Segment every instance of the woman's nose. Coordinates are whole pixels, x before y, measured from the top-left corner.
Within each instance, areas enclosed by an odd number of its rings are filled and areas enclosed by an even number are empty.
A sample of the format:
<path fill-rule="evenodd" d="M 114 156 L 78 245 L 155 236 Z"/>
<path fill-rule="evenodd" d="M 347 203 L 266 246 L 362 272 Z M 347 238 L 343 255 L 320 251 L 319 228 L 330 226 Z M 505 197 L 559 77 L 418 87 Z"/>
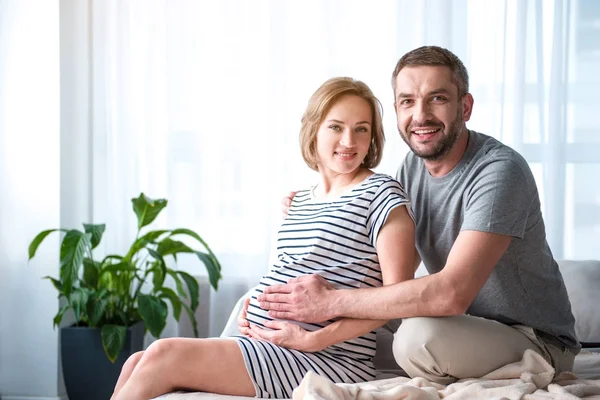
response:
<path fill-rule="evenodd" d="M 340 139 L 340 143 L 342 146 L 350 148 L 355 146 L 355 134 L 350 129 L 346 129 L 342 134 L 341 138 Z"/>

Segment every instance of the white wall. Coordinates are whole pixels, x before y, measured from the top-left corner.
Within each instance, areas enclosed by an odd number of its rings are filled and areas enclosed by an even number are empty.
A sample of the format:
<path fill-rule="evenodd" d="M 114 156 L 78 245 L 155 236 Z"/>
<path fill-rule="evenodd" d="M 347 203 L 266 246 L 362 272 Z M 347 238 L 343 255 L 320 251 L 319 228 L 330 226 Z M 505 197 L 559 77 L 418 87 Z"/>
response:
<path fill-rule="evenodd" d="M 58 237 L 51 238 L 40 250 L 34 262 L 27 263 L 28 244 L 39 231 L 60 225 L 60 186 L 59 75 L 59 4 L 57 0 L 0 0 L 0 394 L 3 399 L 53 399 L 59 396 L 58 371 L 58 332 L 52 329 L 52 319 L 57 310 L 58 303 L 55 289 L 40 276 L 58 274 Z"/>

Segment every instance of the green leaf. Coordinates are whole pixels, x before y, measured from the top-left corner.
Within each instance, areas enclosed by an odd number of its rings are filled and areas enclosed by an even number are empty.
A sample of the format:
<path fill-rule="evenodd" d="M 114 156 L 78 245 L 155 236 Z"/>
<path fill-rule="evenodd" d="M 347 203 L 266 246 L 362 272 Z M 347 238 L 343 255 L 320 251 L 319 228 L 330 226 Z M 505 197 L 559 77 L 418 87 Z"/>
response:
<path fill-rule="evenodd" d="M 62 283 L 58 280 L 52 277 L 48 276 L 45 276 L 41 279 L 49 279 L 52 283 L 54 287 L 58 290 L 61 295 L 62 293 Z"/>
<path fill-rule="evenodd" d="M 153 282 L 154 290 L 161 288 L 164 283 L 166 276 L 166 268 L 162 268 L 159 262 L 155 262 L 151 268 L 151 270 L 153 274 Z"/>
<path fill-rule="evenodd" d="M 175 282 L 178 295 L 183 298 L 187 298 L 187 295 L 183 288 L 183 285 L 181 280 L 177 274 L 177 271 L 167 268 L 167 274 L 171 276 Z"/>
<path fill-rule="evenodd" d="M 59 310 L 55 316 L 53 320 L 53 326 L 54 328 L 60 325 L 61 322 L 65 312 L 69 309 L 69 305 L 68 304 L 64 304 Z"/>
<path fill-rule="evenodd" d="M 82 318 L 82 313 L 85 313 L 87 310 L 87 305 L 89 294 L 89 290 L 82 288 L 76 288 L 70 293 L 69 301 L 70 305 L 73 309 L 76 322 L 79 322 Z"/>
<path fill-rule="evenodd" d="M 119 318 L 123 324 L 124 325 L 129 325 L 129 324 L 132 319 L 128 318 L 127 314 L 121 309 L 117 309 L 116 311 L 115 309 L 115 313 Z"/>
<path fill-rule="evenodd" d="M 148 197 L 142 193 L 140 193 L 139 197 L 131 200 L 133 205 L 133 209 L 137 217 L 138 221 L 138 230 L 145 226 L 153 222 L 158 215 L 167 205 L 167 199 L 157 199 L 155 200 Z"/>
<path fill-rule="evenodd" d="M 83 224 L 85 232 L 91 234 L 91 239 L 92 249 L 96 248 L 100 242 L 104 233 L 106 225 L 104 224 Z"/>
<path fill-rule="evenodd" d="M 186 284 L 190 297 L 190 306 L 193 311 L 195 311 L 198 305 L 199 301 L 199 287 L 198 283 L 195 278 L 186 272 L 182 271 L 177 271 L 177 274 L 180 275 Z"/>
<path fill-rule="evenodd" d="M 104 350 L 108 357 L 111 363 L 115 362 L 122 349 L 125 342 L 127 331 L 127 327 L 118 325 L 109 324 L 103 326 L 101 330 L 101 335 L 102 343 Z"/>
<path fill-rule="evenodd" d="M 123 260 L 124 257 L 119 255 L 114 255 L 108 255 L 104 258 L 100 264 L 103 265 L 109 260 L 115 259 L 120 261 Z"/>
<path fill-rule="evenodd" d="M 158 244 L 157 251 L 164 256 L 172 254 L 181 253 L 192 253 L 195 251 L 181 241 L 173 240 L 169 238 L 165 238 Z"/>
<path fill-rule="evenodd" d="M 128 252 L 124 258 L 126 260 L 130 261 L 137 252 L 144 248 L 150 243 L 154 243 L 156 239 L 157 239 L 162 235 L 171 231 L 167 230 L 156 230 L 148 232 L 144 235 L 136 240 L 132 245 Z"/>
<path fill-rule="evenodd" d="M 31 243 L 29 247 L 29 260 L 30 260 L 34 257 L 37 250 L 42 241 L 51 233 L 57 231 L 61 231 L 65 232 L 68 230 L 64 229 L 50 229 L 52 230 L 47 230 L 43 231 L 36 236 Z"/>
<path fill-rule="evenodd" d="M 157 261 L 157 265 L 160 270 L 158 273 L 158 276 L 156 276 L 156 272 L 154 272 L 153 280 L 154 286 L 161 286 L 166 276 L 167 270 L 166 264 L 164 259 L 162 255 L 156 251 L 150 248 L 147 248 L 148 251 L 153 258 Z M 156 269 L 153 270 L 156 271 Z"/>
<path fill-rule="evenodd" d="M 194 311 L 186 304 L 182 302 L 181 305 L 188 315 L 191 324 L 194 332 L 195 337 L 198 337 L 197 321 L 196 320 Z"/>
<path fill-rule="evenodd" d="M 218 263 L 215 263 L 215 259 L 206 254 L 199 251 L 195 252 L 198 257 L 204 264 L 208 273 L 211 286 L 216 290 L 218 289 L 218 282 L 222 277 Z"/>
<path fill-rule="evenodd" d="M 101 272 L 99 275 L 98 279 L 98 283 L 97 288 L 102 289 L 114 290 L 115 286 L 115 279 L 113 279 L 113 275 L 111 273 L 107 273 Z"/>
<path fill-rule="evenodd" d="M 164 300 L 150 295 L 139 294 L 138 299 L 138 306 L 140 314 L 145 323 L 146 327 L 155 338 L 159 338 L 166 324 L 166 319 L 168 311 L 168 307 Z"/>
<path fill-rule="evenodd" d="M 166 233 L 170 233 L 170 230 L 153 230 L 155 231 L 150 231 L 143 235 L 140 239 L 143 239 L 149 242 L 155 242 L 158 238 Z"/>
<path fill-rule="evenodd" d="M 84 283 L 91 288 L 97 288 L 100 265 L 99 263 L 87 257 L 83 259 L 83 265 L 84 269 L 83 278 Z"/>
<path fill-rule="evenodd" d="M 137 271 L 137 270 L 136 266 L 130 264 L 130 263 L 123 261 L 125 262 L 121 262 L 114 264 L 109 264 L 101 267 L 100 273 L 99 276 L 103 278 L 103 275 L 107 273 L 126 272 L 133 272 Z"/>
<path fill-rule="evenodd" d="M 179 297 L 172 289 L 165 287 L 161 288 L 159 297 L 169 299 L 171 303 L 173 311 L 174 317 L 178 322 L 179 320 L 182 306 L 181 301 Z"/>
<path fill-rule="evenodd" d="M 104 314 L 106 308 L 107 302 L 103 297 L 102 299 L 102 293 L 98 293 L 94 292 L 89 297 L 87 304 L 87 310 L 89 326 L 94 327 L 98 326 L 99 323 Z"/>
<path fill-rule="evenodd" d="M 63 291 L 68 295 L 71 291 L 75 282 L 78 278 L 78 273 L 83 261 L 84 255 L 89 253 L 91 250 L 91 234 L 87 234 L 76 230 L 69 230 L 62 241 L 60 252 L 60 259 L 61 263 L 60 270 L 60 278 L 63 284 Z"/>
<path fill-rule="evenodd" d="M 187 235 L 194 238 L 195 239 L 201 243 L 205 248 L 210 256 L 211 257 L 213 258 L 215 263 L 220 271 L 221 270 L 221 266 L 213 252 L 205 241 L 195 232 L 189 229 L 185 228 L 179 228 L 171 231 L 171 236 L 181 234 Z"/>

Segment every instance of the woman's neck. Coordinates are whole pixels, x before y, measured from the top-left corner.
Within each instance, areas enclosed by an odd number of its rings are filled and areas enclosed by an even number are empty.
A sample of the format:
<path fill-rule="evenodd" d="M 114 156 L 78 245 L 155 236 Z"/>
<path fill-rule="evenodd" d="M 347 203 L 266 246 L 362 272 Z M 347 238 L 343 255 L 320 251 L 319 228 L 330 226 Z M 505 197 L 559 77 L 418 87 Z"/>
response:
<path fill-rule="evenodd" d="M 319 183 L 315 188 L 314 193 L 315 197 L 324 199 L 331 198 L 337 198 L 344 194 L 349 189 L 355 186 L 366 179 L 366 178 L 374 173 L 370 169 L 360 167 L 355 172 L 347 174 L 325 174 L 321 173 L 321 179 Z"/>

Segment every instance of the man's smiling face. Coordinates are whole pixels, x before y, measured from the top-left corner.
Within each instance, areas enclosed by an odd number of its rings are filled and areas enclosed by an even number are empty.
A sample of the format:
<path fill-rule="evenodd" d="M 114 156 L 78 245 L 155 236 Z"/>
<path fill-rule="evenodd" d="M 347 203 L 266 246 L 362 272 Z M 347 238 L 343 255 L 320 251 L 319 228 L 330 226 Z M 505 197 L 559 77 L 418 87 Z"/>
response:
<path fill-rule="evenodd" d="M 462 98 L 459 94 L 458 88 L 452 79 L 451 70 L 444 66 L 410 66 L 402 68 L 396 77 L 395 100 L 394 106 L 396 111 L 398 128 L 402 138 L 416 155 L 427 160 L 436 161 L 442 159 L 452 148 L 461 132 L 466 129 L 465 122 L 470 116 L 470 110 L 466 116 L 463 112 Z"/>

